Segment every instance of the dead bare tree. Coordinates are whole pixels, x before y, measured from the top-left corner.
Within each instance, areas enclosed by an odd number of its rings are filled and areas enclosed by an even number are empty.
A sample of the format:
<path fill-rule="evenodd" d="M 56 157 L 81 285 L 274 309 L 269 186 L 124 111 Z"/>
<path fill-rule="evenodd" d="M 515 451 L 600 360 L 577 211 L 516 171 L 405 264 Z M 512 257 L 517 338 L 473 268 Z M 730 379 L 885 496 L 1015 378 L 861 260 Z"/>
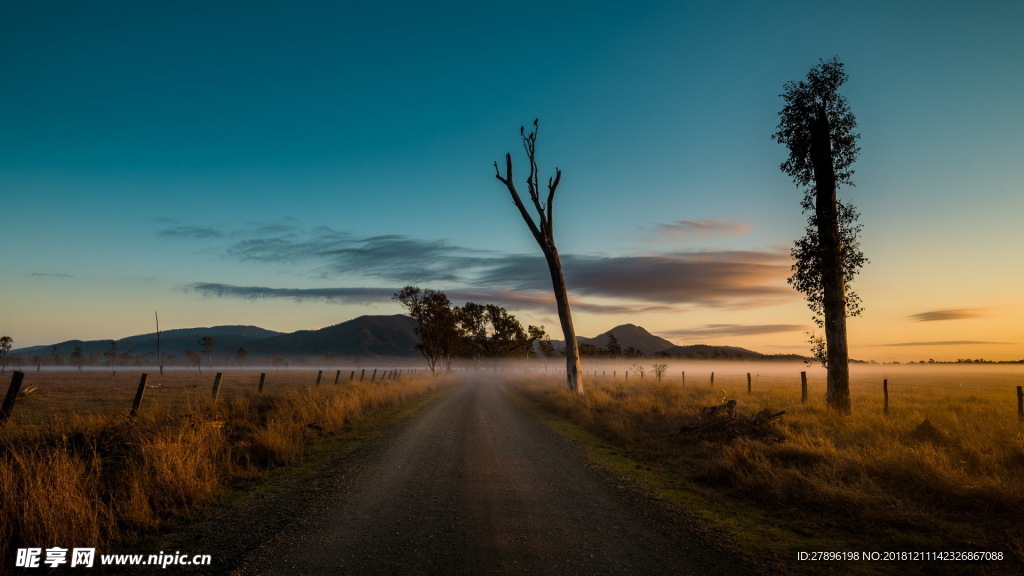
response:
<path fill-rule="evenodd" d="M 561 172 L 556 167 L 554 179 L 549 177 L 547 198 L 545 202 L 541 202 L 538 170 L 535 157 L 538 128 L 538 120 L 534 120 L 532 132 L 526 134 L 524 126 L 519 130 L 530 165 L 530 171 L 527 181 L 530 198 L 537 213 L 536 221 L 521 199 L 513 180 L 513 164 L 511 154 L 506 153 L 506 172 L 503 177 L 496 161 L 494 165 L 497 179 L 506 186 L 523 218 L 541 249 L 547 262 L 553 286 L 559 318 L 565 341 L 567 366 L 566 373 L 566 381 L 569 389 L 580 394 L 584 392 L 579 356 L 579 349 L 572 321 L 566 286 L 553 233 L 553 203 L 556 190 L 560 182 Z"/>

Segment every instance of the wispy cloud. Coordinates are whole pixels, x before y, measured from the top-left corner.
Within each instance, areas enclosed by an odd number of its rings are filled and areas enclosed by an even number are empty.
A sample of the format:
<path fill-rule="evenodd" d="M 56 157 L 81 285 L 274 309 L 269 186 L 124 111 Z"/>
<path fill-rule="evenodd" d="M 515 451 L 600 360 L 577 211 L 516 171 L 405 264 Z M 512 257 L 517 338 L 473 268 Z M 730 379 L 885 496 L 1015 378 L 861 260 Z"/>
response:
<path fill-rule="evenodd" d="M 351 304 L 369 304 L 389 301 L 399 288 L 362 287 L 316 288 L 275 288 L 260 286 L 241 286 L 219 283 L 193 283 L 180 286 L 179 290 L 212 297 L 248 299 L 288 299 L 298 301 L 316 301 Z M 528 309 L 549 312 L 555 310 L 555 299 L 550 293 L 529 293 L 499 290 L 455 290 L 445 291 L 454 305 L 460 305 L 470 301 L 480 303 L 493 303 L 516 310 Z M 573 309 L 596 313 L 617 314 L 674 310 L 667 306 L 645 306 L 611 305 L 583 301 L 572 298 Z"/>
<path fill-rule="evenodd" d="M 388 301 L 397 290 L 393 288 L 274 288 L 258 286 L 239 286 L 217 283 L 193 283 L 181 287 L 182 290 L 209 296 L 249 299 L 290 299 L 299 301 L 314 300 L 338 303 L 358 303 L 362 304 Z"/>
<path fill-rule="evenodd" d="M 767 252 L 743 251 L 709 251 L 646 256 L 596 257 L 572 257 L 565 263 L 567 280 L 571 280 L 573 289 L 582 294 L 619 298 L 631 298 L 660 303 L 743 307 L 763 304 L 793 297 L 793 291 L 784 284 L 790 272 L 789 255 Z"/>
<path fill-rule="evenodd" d="M 922 346 L 952 346 L 975 345 L 1016 345 L 1016 343 L 1008 342 L 984 341 L 962 340 L 954 341 L 931 341 L 909 342 L 905 342 L 874 345 L 877 346 L 909 347 Z"/>
<path fill-rule="evenodd" d="M 632 299 L 676 305 L 686 303 L 719 306 L 729 305 L 742 306 L 792 297 L 793 291 L 784 284 L 791 270 L 788 255 L 772 252 L 740 251 L 710 251 L 653 255 L 606 257 L 563 255 L 562 262 L 567 282 L 574 293 L 599 297 Z M 503 285 L 519 290 L 545 290 L 550 288 L 550 279 L 543 257 L 537 256 L 510 255 L 491 259 L 476 281 L 483 286 Z"/>
<path fill-rule="evenodd" d="M 552 292 L 477 289 L 467 290 L 456 289 L 445 292 L 455 304 L 463 304 L 470 301 L 480 303 L 491 303 L 519 310 L 524 309 L 530 309 L 547 312 L 555 311 L 556 304 Z M 662 312 L 677 311 L 675 307 L 660 305 L 648 305 L 606 304 L 593 302 L 570 296 L 570 303 L 573 310 L 583 311 L 602 314 L 625 314 L 651 312 Z"/>
<path fill-rule="evenodd" d="M 708 337 L 730 337 L 802 331 L 806 331 L 808 327 L 803 325 L 783 324 L 757 325 L 725 324 L 707 324 L 700 328 L 682 329 L 665 332 L 667 336 L 685 339 L 696 339 Z"/>
<path fill-rule="evenodd" d="M 259 237 L 240 240 L 227 249 L 226 255 L 235 260 L 266 263 L 287 262 L 306 262 L 312 266 L 311 273 L 325 278 L 352 275 L 370 276 L 400 282 L 423 282 L 458 281 L 463 279 L 462 273 L 486 265 L 488 261 L 485 252 L 454 246 L 443 240 L 420 240 L 401 235 L 387 235 L 359 238 L 347 232 L 321 227 L 300 235 L 286 226 L 278 230 L 262 228 L 258 231 Z"/>
<path fill-rule="evenodd" d="M 650 240 L 657 243 L 662 243 L 682 241 L 697 239 L 703 240 L 723 236 L 738 236 L 748 233 L 751 229 L 750 224 L 729 222 L 715 219 L 704 219 L 700 220 L 687 220 L 679 221 L 669 224 L 658 224 L 651 230 L 652 234 Z"/>
<path fill-rule="evenodd" d="M 323 226 L 306 231 L 289 222 L 277 225 L 254 225 L 247 233 L 232 233 L 222 256 L 240 262 L 305 266 L 304 275 L 337 280 L 344 284 L 363 283 L 401 286 L 414 284 L 445 289 L 453 299 L 459 292 L 489 294 L 490 301 L 551 309 L 551 281 L 546 263 L 540 254 L 512 254 L 455 246 L 443 240 L 424 240 L 401 235 L 362 237 Z M 562 265 L 577 309 L 603 313 L 622 313 L 642 311 L 668 311 L 687 304 L 738 308 L 768 305 L 797 296 L 784 282 L 790 271 L 790 257 L 785 250 L 768 251 L 707 251 L 677 252 L 647 255 L 605 256 L 562 254 Z M 345 292 L 308 292 L 303 288 L 230 287 L 218 284 L 201 283 L 190 285 L 194 291 L 225 297 L 276 297 L 329 299 L 346 297 Z M 173 234 L 181 238 L 202 236 L 204 229 L 179 226 Z M 365 290 L 360 288 L 339 288 L 326 290 Z"/>
<path fill-rule="evenodd" d="M 947 320 L 956 320 L 983 317 L 987 315 L 988 308 L 965 308 L 961 309 L 951 309 L 928 311 L 908 316 L 918 322 L 944 321 Z"/>
<path fill-rule="evenodd" d="M 192 226 L 177 226 L 175 227 L 162 229 L 157 232 L 158 236 L 166 238 L 189 239 L 212 239 L 225 237 L 225 233 L 219 230 L 213 228 Z"/>
<path fill-rule="evenodd" d="M 70 279 L 75 277 L 71 274 L 61 273 L 46 273 L 34 272 L 29 275 L 35 279 Z"/>

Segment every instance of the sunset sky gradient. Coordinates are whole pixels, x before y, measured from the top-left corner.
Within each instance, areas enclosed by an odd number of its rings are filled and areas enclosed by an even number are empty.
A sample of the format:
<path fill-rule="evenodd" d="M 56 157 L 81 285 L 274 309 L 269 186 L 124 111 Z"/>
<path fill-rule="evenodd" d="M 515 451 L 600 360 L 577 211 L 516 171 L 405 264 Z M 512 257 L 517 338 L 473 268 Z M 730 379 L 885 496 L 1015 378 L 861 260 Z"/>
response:
<path fill-rule="evenodd" d="M 862 211 L 863 250 L 870 261 L 856 281 L 866 312 L 849 323 L 851 357 L 882 361 L 1024 358 L 1024 309 L 1021 305 L 1024 195 L 1024 2 L 845 2 L 368 2 L 0 2 L 0 191 L 3 201 L 0 330 L 20 347 L 74 339 L 111 339 L 152 331 L 155 310 L 164 329 L 250 323 L 278 331 L 318 328 L 365 314 L 399 313 L 389 296 L 407 283 L 444 290 L 457 301 L 494 302 L 561 338 L 543 257 L 494 172 L 493 162 L 512 151 L 520 182 L 526 175 L 518 127 L 540 118 L 538 154 L 542 178 L 564 172 L 555 205 L 556 235 L 572 297 L 578 334 L 591 336 L 628 321 L 681 344 L 728 344 L 768 353 L 806 353 L 812 313 L 788 284 L 791 242 L 802 234 L 801 193 L 778 168 L 788 152 L 773 140 L 784 82 L 801 79 L 821 59 L 839 56 L 851 78 L 844 89 L 862 135 L 853 187 L 839 190 Z"/>

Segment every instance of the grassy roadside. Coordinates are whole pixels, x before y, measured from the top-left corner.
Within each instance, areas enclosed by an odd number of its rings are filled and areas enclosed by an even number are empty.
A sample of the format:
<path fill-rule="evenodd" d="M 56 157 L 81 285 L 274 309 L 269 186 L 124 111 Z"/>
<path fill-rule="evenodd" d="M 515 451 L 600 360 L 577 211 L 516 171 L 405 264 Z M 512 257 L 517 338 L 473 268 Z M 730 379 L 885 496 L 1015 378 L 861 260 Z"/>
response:
<path fill-rule="evenodd" d="M 239 489 L 273 491 L 273 481 L 261 488 L 264 479 L 277 477 L 283 469 L 306 470 L 339 451 L 350 451 L 374 435 L 375 431 L 403 418 L 447 385 L 428 376 L 395 381 L 357 382 L 341 386 L 296 386 L 271 394 L 235 394 L 212 402 L 208 397 L 193 397 L 154 406 L 134 419 L 123 414 L 63 412 L 43 422 L 36 419 L 9 424 L 0 434 L 0 521 L 0 572 L 13 566 L 15 551 L 20 548 L 94 547 L 99 551 L 112 549 L 141 535 L 156 533 L 237 497 Z M 107 384 L 96 384 L 95 396 L 117 394 Z"/>
<path fill-rule="evenodd" d="M 301 459 L 291 465 L 271 470 L 258 480 L 238 485 L 219 502 L 171 521 L 158 533 L 140 535 L 119 544 L 117 553 L 132 554 L 155 554 L 163 551 L 178 550 L 192 554 L 211 554 L 213 561 L 212 569 L 218 571 L 236 569 L 253 550 L 273 542 L 281 528 L 304 515 L 320 493 L 334 483 L 339 475 L 345 475 L 358 463 L 362 455 L 374 447 L 388 431 L 419 413 L 450 390 L 450 383 L 441 381 L 435 389 L 407 402 L 377 411 L 341 430 L 314 438 L 307 443 Z"/>
<path fill-rule="evenodd" d="M 768 398 L 776 408 L 793 409 L 792 425 L 785 428 L 783 442 L 771 443 L 738 439 L 722 442 L 708 442 L 664 434 L 687 420 L 694 420 L 699 407 L 721 402 L 722 391 L 705 392 L 648 386 L 594 383 L 585 399 L 575 398 L 553 386 L 524 381 L 508 383 L 504 388 L 515 401 L 555 431 L 582 447 L 591 462 L 637 483 L 645 492 L 677 505 L 706 528 L 706 535 L 740 556 L 776 567 L 772 571 L 799 574 L 841 573 L 848 574 L 1016 574 L 1022 564 L 1014 554 L 1016 508 L 964 515 L 959 503 L 946 495 L 943 477 L 922 483 L 931 462 L 904 461 L 896 472 L 919 482 L 905 487 L 917 492 L 918 501 L 885 493 L 886 485 L 875 483 L 876 493 L 870 493 L 860 484 L 826 476 L 848 465 L 839 453 L 821 456 L 802 444 L 801 434 L 813 425 L 825 429 L 818 443 L 848 439 L 856 425 L 821 426 L 828 414 L 781 405 L 778 398 Z M 1006 561 L 985 563 L 856 561 L 817 563 L 797 560 L 799 551 L 856 552 L 911 550 L 939 552 L 949 550 L 1002 551 Z M 864 476 L 879 468 L 870 455 L 859 453 L 857 465 Z M 893 461 L 899 450 L 877 456 L 881 462 Z M 1001 493 L 991 497 L 998 503 L 1013 498 Z M 888 432 L 870 423 L 878 436 Z M 930 443 L 924 454 L 935 452 Z M 868 432 L 855 430 L 860 437 Z"/>

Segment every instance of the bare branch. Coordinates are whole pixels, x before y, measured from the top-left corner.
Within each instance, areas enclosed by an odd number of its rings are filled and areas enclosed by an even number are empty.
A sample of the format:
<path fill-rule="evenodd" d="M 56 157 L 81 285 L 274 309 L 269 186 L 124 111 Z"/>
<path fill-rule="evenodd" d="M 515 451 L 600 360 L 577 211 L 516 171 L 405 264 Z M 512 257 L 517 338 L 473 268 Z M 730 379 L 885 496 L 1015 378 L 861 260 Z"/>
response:
<path fill-rule="evenodd" d="M 556 174 L 553 180 L 549 178 L 548 186 L 549 192 L 547 200 L 547 212 L 546 216 L 547 222 L 547 227 L 553 239 L 553 202 L 555 193 L 561 178 L 561 171 L 556 166 Z"/>
<path fill-rule="evenodd" d="M 537 242 L 543 246 L 545 237 L 524 205 L 514 183 L 512 176 L 513 172 L 511 154 L 507 152 L 506 157 L 506 176 L 502 177 L 495 161 L 496 178 L 504 184 L 509 191 L 514 202 L 535 238 Z"/>

